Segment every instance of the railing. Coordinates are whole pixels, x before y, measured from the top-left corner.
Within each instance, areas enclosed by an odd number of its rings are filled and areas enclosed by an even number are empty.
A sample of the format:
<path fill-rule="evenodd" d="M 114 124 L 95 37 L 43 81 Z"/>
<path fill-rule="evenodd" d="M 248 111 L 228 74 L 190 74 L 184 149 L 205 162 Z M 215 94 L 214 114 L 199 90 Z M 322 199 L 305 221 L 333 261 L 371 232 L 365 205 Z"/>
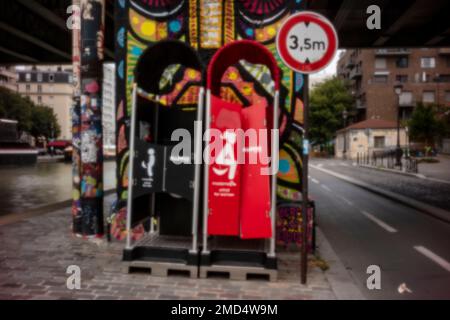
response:
<path fill-rule="evenodd" d="M 412 52 L 408 49 L 376 49 L 376 52 L 375 50 L 376 55 L 408 55 Z"/>
<path fill-rule="evenodd" d="M 396 166 L 396 150 L 382 150 L 378 151 L 367 152 L 361 153 L 357 153 L 357 157 L 356 161 L 358 165 L 363 166 L 369 166 L 378 168 L 394 170 L 398 170 L 410 173 L 418 173 L 418 164 L 417 159 L 410 157 L 402 157 L 401 162 L 401 166 Z"/>

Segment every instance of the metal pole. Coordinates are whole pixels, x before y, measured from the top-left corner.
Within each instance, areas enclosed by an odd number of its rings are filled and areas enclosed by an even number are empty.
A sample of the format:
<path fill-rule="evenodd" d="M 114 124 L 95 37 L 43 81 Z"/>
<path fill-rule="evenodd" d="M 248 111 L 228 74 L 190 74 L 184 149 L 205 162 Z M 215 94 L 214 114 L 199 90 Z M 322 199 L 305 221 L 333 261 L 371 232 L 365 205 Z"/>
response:
<path fill-rule="evenodd" d="M 79 21 L 80 17 L 78 9 L 75 9 L 76 19 L 75 23 L 72 27 L 72 55 L 73 77 L 73 98 L 72 121 L 72 222 L 72 232 L 78 235 L 82 235 L 82 218 L 80 202 L 81 189 L 80 186 L 80 178 L 81 156 L 80 152 L 81 136 L 81 118 L 80 95 L 80 28 Z M 73 8 L 80 8 L 80 0 L 72 0 Z"/>
<path fill-rule="evenodd" d="M 202 87 L 199 91 L 198 105 L 197 112 L 197 123 L 194 129 L 194 163 L 195 167 L 194 180 L 193 210 L 192 225 L 192 234 L 193 238 L 192 243 L 192 252 L 197 254 L 198 248 L 198 222 L 199 208 L 200 186 L 201 165 L 202 153 L 202 132 L 201 121 L 203 112 L 204 98 L 204 88 Z M 197 130 L 198 125 L 201 127 Z"/>
<path fill-rule="evenodd" d="M 276 257 L 275 251 L 276 243 L 276 213 L 277 191 L 277 171 L 274 172 L 272 171 L 271 181 L 271 216 L 272 232 L 272 236 L 270 242 L 269 257 Z M 278 167 L 279 155 L 279 135 L 272 131 L 272 137 L 271 141 L 272 145 L 272 150 L 271 154 L 272 158 L 272 170 L 275 168 Z M 273 120 L 273 129 L 278 129 L 279 113 L 279 91 L 276 91 L 274 95 Z"/>
<path fill-rule="evenodd" d="M 102 92 L 104 49 L 104 28 L 105 6 L 104 0 L 81 0 L 81 117 L 81 196 L 82 230 L 84 236 L 103 236 L 104 231 L 103 214 L 103 149 L 102 126 Z"/>
<path fill-rule="evenodd" d="M 401 158 L 402 156 L 402 151 L 400 145 L 400 94 L 398 97 L 397 122 L 397 138 L 396 157 L 396 163 L 395 165 L 401 168 L 402 168 Z"/>
<path fill-rule="evenodd" d="M 304 109 L 303 111 L 304 115 L 303 120 L 304 118 L 303 129 L 304 129 L 303 136 L 303 152 L 302 175 L 302 236 L 301 259 L 301 283 L 306 285 L 307 277 L 307 263 L 308 251 L 307 237 L 308 197 L 308 157 L 309 149 L 308 151 L 309 143 L 308 138 L 309 130 L 309 76 L 304 74 Z"/>
<path fill-rule="evenodd" d="M 130 135 L 129 158 L 128 184 L 127 201 L 127 210 L 126 233 L 126 249 L 131 249 L 131 231 L 132 227 L 131 224 L 132 208 L 133 194 L 132 194 L 134 182 L 133 174 L 134 170 L 134 155 L 135 139 L 136 115 L 137 93 L 137 84 L 135 83 L 133 84 L 132 99 L 131 122 L 130 127 Z"/>
<path fill-rule="evenodd" d="M 210 164 L 209 163 L 210 159 L 204 159 L 208 161 L 204 166 L 204 186 L 203 209 L 203 243 L 202 254 L 209 254 L 208 247 L 208 224 L 209 206 L 208 201 L 209 201 L 208 197 L 209 191 L 209 168 Z M 210 136 L 209 132 L 211 123 L 211 94 L 210 89 L 207 89 L 206 95 L 205 128 L 205 137 L 206 145 L 208 146 L 210 142 Z M 205 149 L 209 151 L 208 147 Z"/>

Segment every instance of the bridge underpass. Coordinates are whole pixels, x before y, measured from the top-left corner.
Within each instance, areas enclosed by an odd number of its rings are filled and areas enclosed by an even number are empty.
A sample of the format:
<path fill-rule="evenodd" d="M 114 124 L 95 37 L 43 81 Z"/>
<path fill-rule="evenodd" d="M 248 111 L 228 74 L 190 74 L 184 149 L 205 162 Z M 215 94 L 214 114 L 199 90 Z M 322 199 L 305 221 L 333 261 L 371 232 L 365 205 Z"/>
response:
<path fill-rule="evenodd" d="M 450 2 L 446 0 L 425 1 L 421 0 L 411 1 L 386 0 L 382 1 L 356 0 L 311 0 L 302 2 L 303 8 L 319 12 L 332 21 L 337 29 L 340 41 L 340 48 L 375 48 L 450 47 L 450 27 L 447 16 L 450 11 Z M 65 24 L 70 15 L 66 11 L 72 1 L 32 0 L 14 0 L 0 3 L 0 29 L 2 36 L 0 47 L 0 64 L 33 64 L 72 63 L 72 49 L 71 32 Z M 105 17 L 105 61 L 114 61 L 115 0 L 106 0 Z M 313 178 L 318 178 L 325 187 L 318 188 L 312 187 L 314 194 L 328 199 L 322 202 L 324 209 L 328 206 L 335 215 L 346 214 L 350 209 L 345 207 L 335 210 L 335 199 L 328 197 L 329 189 L 341 189 L 339 183 L 315 171 Z M 368 30 L 366 24 L 369 15 L 365 12 L 369 5 L 378 5 L 381 9 L 381 30 Z M 438 279 L 448 279 L 448 275 L 436 266 L 431 267 L 413 252 L 407 252 L 411 259 L 403 263 L 407 265 L 420 263 L 424 269 L 429 268 L 432 276 L 437 275 Z M 424 239 L 429 247 L 447 259 L 440 251 L 446 248 L 442 245 L 448 238 L 448 228 L 438 225 L 439 230 L 443 235 L 439 238 L 428 237 Z M 410 233 L 402 245 L 402 250 L 411 250 L 411 243 L 406 240 L 414 239 L 414 230 L 409 230 L 410 226 L 402 226 L 403 220 L 397 223 Z M 360 230 L 358 223 L 366 224 L 370 222 L 355 214 L 348 225 Z M 415 227 L 423 223 L 433 225 L 438 223 L 420 216 L 414 218 L 421 221 Z M 396 275 L 392 275 L 390 286 L 393 290 L 398 283 Z M 400 213 L 406 215 L 411 214 L 407 208 L 401 207 Z M 328 217 L 327 223 L 335 228 L 333 217 Z M 373 238 L 379 237 L 378 231 L 373 228 Z M 364 276 L 364 270 L 357 270 L 359 278 Z M 361 257 L 367 253 L 365 247 L 361 249 Z M 426 278 L 420 285 L 423 289 L 427 283 Z M 391 253 L 391 257 L 399 257 L 396 251 Z M 413 279 L 415 275 L 408 275 L 404 278 Z M 369 261 L 372 256 L 367 255 L 363 258 Z M 347 240 L 341 247 L 345 247 L 351 240 Z M 364 235 L 362 238 L 368 241 L 373 241 Z M 388 246 L 391 239 L 384 238 Z M 369 209 L 378 210 L 375 205 Z M 348 260 L 355 258 L 349 255 Z M 439 281 L 434 285 L 439 286 Z"/>

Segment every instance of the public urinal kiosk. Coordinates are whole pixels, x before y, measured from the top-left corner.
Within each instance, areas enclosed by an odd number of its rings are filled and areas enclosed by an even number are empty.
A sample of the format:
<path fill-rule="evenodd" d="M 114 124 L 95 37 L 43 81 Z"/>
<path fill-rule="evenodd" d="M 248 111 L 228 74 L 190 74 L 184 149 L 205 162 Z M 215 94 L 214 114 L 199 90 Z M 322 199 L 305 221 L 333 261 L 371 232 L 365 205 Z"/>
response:
<path fill-rule="evenodd" d="M 262 45 L 254 41 L 243 40 L 233 42 L 218 50 L 210 62 L 207 75 L 206 110 L 206 141 L 221 140 L 222 147 L 210 153 L 211 159 L 204 167 L 203 242 L 200 276 L 205 278 L 211 273 L 228 273 L 232 279 L 245 278 L 250 275 L 267 275 L 273 281 L 276 277 L 277 262 L 275 252 L 276 171 L 272 172 L 269 167 L 274 164 L 278 164 L 278 136 L 271 129 L 278 129 L 279 85 L 280 81 L 279 68 L 271 52 Z M 270 106 L 267 100 L 255 102 L 249 106 L 245 106 L 224 100 L 221 96 L 222 77 L 227 69 L 242 60 L 254 64 L 265 65 L 270 71 L 274 84 L 274 90 Z M 239 130 L 245 131 L 253 128 L 258 133 L 265 129 L 268 135 L 258 136 L 257 140 L 249 141 L 235 133 Z M 259 160 L 252 163 L 248 161 L 251 154 L 258 155 L 265 153 L 271 157 L 271 164 Z M 212 137 L 208 129 L 215 129 L 216 137 Z M 242 163 L 238 161 L 238 157 L 246 160 Z"/>
<path fill-rule="evenodd" d="M 202 65 L 195 51 L 183 42 L 169 40 L 156 43 L 147 49 L 140 58 L 135 70 L 135 82 L 133 86 L 130 132 L 130 143 L 129 178 L 127 212 L 127 240 L 123 258 L 129 264 L 129 268 L 143 268 L 150 269 L 153 275 L 165 275 L 172 270 L 189 272 L 192 277 L 196 277 L 198 268 L 198 249 L 197 236 L 199 204 L 200 161 L 193 161 L 201 158 L 202 137 L 200 132 L 195 135 L 195 121 L 202 121 L 202 104 L 204 92 L 202 85 Z M 173 134 L 177 129 L 190 134 L 192 152 L 185 154 L 173 150 L 180 141 L 174 141 Z M 142 239 L 133 244 L 130 231 L 139 223 L 146 223 L 148 231 Z"/>

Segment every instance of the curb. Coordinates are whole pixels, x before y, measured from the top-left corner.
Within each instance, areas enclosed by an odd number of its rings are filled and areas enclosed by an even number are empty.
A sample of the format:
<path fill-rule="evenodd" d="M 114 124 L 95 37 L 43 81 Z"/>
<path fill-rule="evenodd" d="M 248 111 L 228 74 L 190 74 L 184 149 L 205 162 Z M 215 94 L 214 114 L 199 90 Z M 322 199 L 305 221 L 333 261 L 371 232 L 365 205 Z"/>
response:
<path fill-rule="evenodd" d="M 64 208 L 72 204 L 72 199 L 62 201 L 46 205 L 40 206 L 36 208 L 27 210 L 27 211 L 19 213 L 15 213 L 7 214 L 0 216 L 0 226 L 6 225 L 22 221 L 29 218 L 37 216 L 44 215 L 50 212 Z M 104 191 L 104 196 L 112 194 L 117 190 L 115 188 Z"/>
<path fill-rule="evenodd" d="M 360 165 L 356 164 L 358 167 L 376 170 L 386 172 L 402 175 L 407 176 L 409 176 L 421 179 L 427 179 L 425 175 L 407 172 L 396 170 L 384 168 L 376 167 L 368 165 Z"/>
<path fill-rule="evenodd" d="M 340 260 L 323 233 L 319 227 L 316 227 L 316 230 L 318 241 L 317 247 L 321 258 L 325 260 L 331 268 L 323 272 L 330 285 L 333 292 L 338 300 L 365 300 L 365 298 L 357 286 L 351 275 L 347 270 L 341 260 Z"/>
<path fill-rule="evenodd" d="M 384 197 L 401 203 L 409 207 L 425 213 L 446 223 L 450 223 L 450 212 L 446 210 L 439 208 L 433 206 L 402 195 L 373 186 L 359 180 L 319 167 L 313 165 L 309 165 L 315 169 L 327 173 L 335 177 L 355 185 L 379 195 Z"/>

